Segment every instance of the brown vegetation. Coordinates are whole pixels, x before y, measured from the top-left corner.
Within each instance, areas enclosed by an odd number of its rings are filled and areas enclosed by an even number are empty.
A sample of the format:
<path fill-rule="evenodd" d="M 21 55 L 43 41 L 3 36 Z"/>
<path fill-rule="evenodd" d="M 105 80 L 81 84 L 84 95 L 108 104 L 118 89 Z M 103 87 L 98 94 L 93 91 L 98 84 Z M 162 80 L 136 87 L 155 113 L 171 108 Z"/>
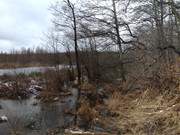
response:
<path fill-rule="evenodd" d="M 65 69 L 59 70 L 60 69 L 56 70 L 48 70 L 44 73 L 43 74 L 41 79 L 42 79 L 44 83 L 43 84 L 43 90 L 39 93 L 41 94 L 36 97 L 42 100 L 41 101 L 45 102 L 58 101 L 60 97 L 65 97 L 71 95 L 71 92 L 67 89 L 64 88 L 64 83 L 67 83 L 69 80 L 68 75 L 68 71 Z"/>
<path fill-rule="evenodd" d="M 119 117 L 115 121 L 120 129 L 122 134 L 132 135 L 141 134 L 154 134 L 158 135 L 163 134 L 167 134 L 176 135 L 180 133 L 180 104 L 179 106 L 180 100 L 179 96 L 180 92 L 180 82 L 178 74 L 172 74 L 172 69 L 170 69 L 160 75 L 159 80 L 149 80 L 149 85 L 146 89 L 129 92 L 128 94 L 122 94 L 121 92 L 117 92 L 113 93 L 111 97 L 107 102 L 108 108 L 118 113 L 119 113 Z M 179 71 L 179 67 L 173 70 Z M 177 73 L 175 72 L 173 71 L 173 73 Z"/>
<path fill-rule="evenodd" d="M 0 87 L 0 96 L 1 98 L 16 99 L 25 99 L 29 97 L 30 95 L 30 91 L 28 91 L 29 85 L 30 82 L 28 81 L 26 77 L 19 75 L 15 76 L 13 76 L 9 78 L 8 79 L 7 83 L 5 80 L 5 82 L 1 82 Z"/>

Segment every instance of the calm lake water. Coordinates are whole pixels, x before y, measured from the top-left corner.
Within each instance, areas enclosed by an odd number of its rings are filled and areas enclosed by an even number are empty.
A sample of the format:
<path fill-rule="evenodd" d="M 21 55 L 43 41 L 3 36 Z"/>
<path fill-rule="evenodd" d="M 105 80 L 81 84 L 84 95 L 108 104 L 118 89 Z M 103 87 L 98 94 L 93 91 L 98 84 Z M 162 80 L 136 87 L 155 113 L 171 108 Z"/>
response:
<path fill-rule="evenodd" d="M 65 114 L 64 111 L 67 110 L 71 110 L 75 109 L 75 104 L 77 96 L 77 90 L 75 89 L 71 89 L 72 93 L 72 96 L 66 97 L 62 97 L 58 102 L 46 104 L 44 103 L 40 103 L 36 98 L 32 96 L 30 99 L 18 101 L 19 100 L 10 100 L 0 99 L 0 105 L 3 109 L 0 109 L 0 116 L 4 115 L 8 117 L 8 122 L 6 123 L 1 123 L 0 126 L 0 135 L 9 135 L 17 130 L 20 131 L 21 134 L 26 135 L 44 135 L 47 129 L 49 129 L 59 127 L 63 127 L 67 125 L 72 123 L 74 116 Z M 55 67 L 30 67 L 26 68 L 6 69 L 0 69 L 0 76 L 5 75 L 16 75 L 21 73 L 25 74 L 29 74 L 33 72 L 44 72 L 49 69 L 55 69 Z M 60 64 L 59 69 L 66 68 L 66 66 Z"/>
<path fill-rule="evenodd" d="M 14 75 L 22 73 L 25 74 L 29 74 L 33 72 L 44 72 L 49 69 L 55 69 L 55 67 L 28 67 L 26 68 L 21 68 L 7 69 L 0 69 L 0 76 L 7 75 Z M 60 69 L 68 67 L 65 65 L 59 65 L 58 68 Z"/>
<path fill-rule="evenodd" d="M 65 98 L 62 97 L 61 101 L 53 103 L 46 104 L 44 103 L 40 103 L 33 97 L 27 100 L 20 101 L 8 100 L 0 100 L 0 104 L 2 107 L 2 109 L 0 109 L 0 116 L 5 115 L 9 118 L 7 123 L 1 123 L 0 126 L 0 135 L 9 135 L 11 131 L 12 132 L 18 130 L 24 135 L 44 135 L 47 129 L 49 129 L 59 127 L 63 127 L 67 125 L 72 123 L 74 117 L 71 115 L 66 115 L 63 110 L 75 109 L 75 104 L 77 96 L 77 91 L 76 89 L 72 89 L 72 96 Z M 38 105 L 33 105 L 36 103 Z"/>

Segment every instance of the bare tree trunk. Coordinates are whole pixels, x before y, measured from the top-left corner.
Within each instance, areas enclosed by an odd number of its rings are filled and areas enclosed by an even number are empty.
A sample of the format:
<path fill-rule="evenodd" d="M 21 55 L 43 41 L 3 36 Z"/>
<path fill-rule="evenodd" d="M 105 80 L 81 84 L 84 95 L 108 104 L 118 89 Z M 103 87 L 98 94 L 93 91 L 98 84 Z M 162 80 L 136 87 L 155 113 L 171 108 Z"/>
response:
<path fill-rule="evenodd" d="M 168 36 L 169 34 L 168 41 L 168 46 L 173 46 L 174 44 L 174 39 L 173 41 L 174 35 L 174 30 L 173 32 L 174 28 L 174 24 L 173 26 L 174 20 L 173 22 L 173 17 L 174 16 L 170 15 L 168 19 L 169 19 L 168 22 Z M 168 49 L 168 62 L 169 60 L 170 64 L 172 64 L 176 61 L 175 60 L 174 54 L 172 49 Z M 168 7 L 169 13 L 169 14 L 172 14 L 172 10 L 171 6 Z M 171 2 L 170 0 L 168 1 Z"/>
<path fill-rule="evenodd" d="M 156 39 L 157 37 L 157 43 L 156 47 L 159 48 L 164 48 L 167 43 L 165 39 L 164 30 L 164 13 L 163 0 L 160 0 L 160 2 L 156 0 L 153 1 L 154 13 L 154 19 L 156 24 L 157 34 Z M 166 50 L 160 49 L 158 53 L 159 57 L 159 62 L 162 63 L 167 62 L 166 55 Z M 160 13 L 159 11 L 160 9 Z"/>
<path fill-rule="evenodd" d="M 72 60 L 71 53 L 69 46 L 67 46 L 66 55 L 67 59 L 68 57 L 69 68 L 70 72 L 69 70 L 69 80 L 72 81 L 75 79 L 74 76 L 74 71 L 73 64 Z"/>
<path fill-rule="evenodd" d="M 164 33 L 164 17 L 163 19 L 164 13 L 163 0 L 160 0 L 160 15 L 161 13 L 160 18 L 160 34 L 161 42 L 161 46 L 163 46 L 165 42 Z"/>
<path fill-rule="evenodd" d="M 74 45 L 75 50 L 76 64 L 78 76 L 78 85 L 82 84 L 81 83 L 81 69 L 79 57 L 78 47 L 77 36 L 77 25 L 75 12 L 74 5 L 69 1 L 71 0 L 67 0 L 68 5 L 70 8 L 72 12 L 73 22 L 74 39 L 74 43 L 75 47 Z M 76 113 L 75 115 L 74 124 L 77 125 L 77 117 L 78 117 L 77 115 L 79 114 L 77 114 L 79 106 L 78 103 L 79 105 L 79 101 L 81 93 L 81 92 L 80 88 L 78 88 L 78 92 L 76 104 Z"/>
<path fill-rule="evenodd" d="M 75 49 L 76 63 L 78 75 L 78 83 L 80 86 L 81 82 L 81 70 L 79 58 L 78 48 L 77 37 L 77 29 L 76 18 L 74 8 L 72 8 L 73 17 L 74 27 L 74 37 Z"/>
<path fill-rule="evenodd" d="M 98 74 L 100 74 L 99 65 L 99 57 L 97 49 L 97 46 L 95 38 L 92 38 L 92 42 L 94 43 L 91 43 L 95 45 L 94 46 L 92 52 L 93 66 L 93 70 L 92 68 L 93 72 L 93 75 L 95 80 L 98 80 L 100 75 Z"/>
<path fill-rule="evenodd" d="M 171 0 L 172 5 L 171 3 L 172 14 L 173 12 L 175 19 L 175 23 L 177 32 L 178 36 L 177 34 L 178 42 L 180 45 L 180 13 L 177 12 L 174 6 L 175 5 L 173 0 Z M 180 49 L 179 45 L 178 47 L 178 51 Z"/>
<path fill-rule="evenodd" d="M 120 35 L 118 22 L 116 8 L 115 0 L 112 0 L 112 4 L 113 8 L 114 18 L 115 28 L 117 36 L 116 35 L 117 39 L 117 43 L 119 48 L 119 55 L 120 67 L 121 73 L 122 81 L 126 81 L 124 68 L 123 59 L 123 53 L 121 41 Z"/>
<path fill-rule="evenodd" d="M 175 22 L 178 35 L 177 38 L 178 36 L 178 43 L 180 43 L 180 21 L 179 24 L 176 18 L 175 17 Z M 179 48 L 180 50 L 180 47 Z"/>
<path fill-rule="evenodd" d="M 155 0 L 153 0 L 154 14 L 154 18 L 156 26 L 157 32 L 157 36 L 156 36 L 158 44 L 159 47 L 161 43 L 160 37 L 159 39 L 160 35 L 160 23 L 158 17 L 158 12 L 157 1 Z"/>

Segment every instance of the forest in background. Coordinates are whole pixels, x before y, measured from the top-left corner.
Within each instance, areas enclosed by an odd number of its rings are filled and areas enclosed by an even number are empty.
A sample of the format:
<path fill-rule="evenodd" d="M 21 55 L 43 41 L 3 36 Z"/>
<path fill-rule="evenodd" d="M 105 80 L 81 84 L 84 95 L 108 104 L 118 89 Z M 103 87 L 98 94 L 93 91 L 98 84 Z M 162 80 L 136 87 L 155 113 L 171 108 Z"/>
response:
<path fill-rule="evenodd" d="M 36 49 L 23 49 L 19 51 L 12 51 L 8 53 L 1 53 L 0 55 L 2 67 L 8 63 L 23 65 L 27 65 L 31 63 L 39 65 L 54 65 L 63 64 L 76 65 L 77 69 L 77 75 L 80 81 L 81 76 L 85 75 L 94 80 L 98 79 L 103 74 L 107 74 L 112 75 L 114 69 L 115 75 L 125 81 L 128 76 L 137 73 L 139 74 L 139 68 L 143 74 L 149 72 L 156 72 L 166 65 L 170 66 L 175 63 L 180 54 L 180 28 L 179 2 L 172 0 L 167 1 L 161 0 L 149 0 L 147 1 L 139 0 L 103 1 L 95 1 L 85 1 L 74 3 L 70 1 L 58 2 L 50 6 L 50 11 L 53 16 L 51 29 L 45 34 L 43 46 Z M 100 73 L 102 70 L 107 72 Z"/>

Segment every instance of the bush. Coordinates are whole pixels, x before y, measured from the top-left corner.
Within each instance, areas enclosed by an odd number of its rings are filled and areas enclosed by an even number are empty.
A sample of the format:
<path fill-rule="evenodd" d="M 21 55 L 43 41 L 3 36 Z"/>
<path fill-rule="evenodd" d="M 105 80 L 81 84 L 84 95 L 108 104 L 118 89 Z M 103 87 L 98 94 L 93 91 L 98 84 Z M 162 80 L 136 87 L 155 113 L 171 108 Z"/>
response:
<path fill-rule="evenodd" d="M 45 90 L 49 92 L 58 92 L 62 91 L 62 89 L 64 82 L 63 77 L 61 72 L 56 70 L 48 70 L 44 73 L 44 77 L 43 77 L 45 81 Z"/>
<path fill-rule="evenodd" d="M 93 123 L 99 115 L 97 111 L 93 108 L 91 107 L 88 101 L 83 100 L 83 102 L 82 100 L 79 108 L 78 111 L 78 116 L 80 116 L 81 121 L 79 122 L 79 126 L 83 128 L 88 129 L 93 125 Z"/>
<path fill-rule="evenodd" d="M 7 82 L 5 81 L 7 83 L 2 83 L 0 89 L 0 97 L 14 99 L 25 99 L 29 97 L 30 96 L 30 92 L 27 91 L 27 89 L 29 86 L 29 81 L 22 75 L 19 75 L 15 76 L 11 76 Z"/>

